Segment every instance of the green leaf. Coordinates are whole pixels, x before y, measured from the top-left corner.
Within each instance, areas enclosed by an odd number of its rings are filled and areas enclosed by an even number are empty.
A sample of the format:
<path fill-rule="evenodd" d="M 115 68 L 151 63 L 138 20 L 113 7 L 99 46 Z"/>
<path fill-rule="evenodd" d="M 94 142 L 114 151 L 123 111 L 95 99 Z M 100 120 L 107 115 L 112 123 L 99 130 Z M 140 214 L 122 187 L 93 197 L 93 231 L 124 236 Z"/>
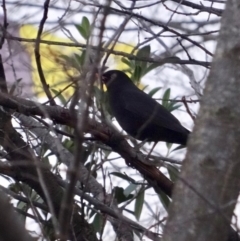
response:
<path fill-rule="evenodd" d="M 93 223 L 92 223 L 94 228 L 96 232 L 101 232 L 104 222 L 103 223 L 103 218 L 101 214 L 97 213 L 94 218 Z"/>
<path fill-rule="evenodd" d="M 61 90 L 58 90 L 51 88 L 51 90 L 54 94 L 56 99 L 56 96 L 64 106 L 65 105 L 67 104 L 67 102 L 64 96 L 63 95 L 64 92 L 61 92 Z"/>
<path fill-rule="evenodd" d="M 88 214 L 90 220 L 92 216 L 93 217 L 96 213 L 97 212 L 93 209 L 89 209 L 91 208 L 87 207 L 87 210 L 90 210 L 87 212 Z"/>
<path fill-rule="evenodd" d="M 131 63 L 127 58 L 123 57 L 121 59 L 122 62 L 131 68 L 131 66 L 132 68 Z"/>
<path fill-rule="evenodd" d="M 128 200 L 132 199 L 134 195 L 130 194 L 127 197 L 124 193 L 124 189 L 121 187 L 114 187 L 113 193 L 115 194 L 114 196 L 116 199 L 118 204 L 119 204 Z"/>
<path fill-rule="evenodd" d="M 9 190 L 10 190 L 18 194 L 21 193 L 22 189 L 20 184 L 19 186 L 19 183 L 12 183 L 8 186 Z"/>
<path fill-rule="evenodd" d="M 129 58 L 122 57 L 122 62 L 127 65 L 130 69 L 134 70 L 132 75 L 132 79 L 136 81 L 139 81 L 141 78 L 154 69 L 158 68 L 158 67 L 163 65 L 166 62 L 162 61 L 161 63 L 150 63 L 146 61 L 133 60 L 127 59 Z M 136 54 L 136 57 L 143 58 L 149 58 L 151 55 L 151 47 L 150 45 L 146 45 L 138 50 Z M 140 74 L 138 73 L 133 73 L 137 71 L 136 68 L 141 68 L 141 70 Z M 176 57 L 175 57 L 174 59 L 180 59 Z"/>
<path fill-rule="evenodd" d="M 138 50 L 138 51 L 136 55 L 136 56 L 142 58 L 140 57 L 147 58 L 150 56 L 151 49 L 150 45 L 147 45 L 145 46 Z"/>
<path fill-rule="evenodd" d="M 164 93 L 163 97 L 161 98 L 163 98 L 162 103 L 163 106 L 167 109 L 168 109 L 170 96 L 171 90 L 169 87 Z"/>
<path fill-rule="evenodd" d="M 11 87 L 9 91 L 9 94 L 12 95 L 13 95 L 14 92 L 17 87 L 22 80 L 22 78 L 20 78 L 15 81 L 17 82 L 14 82 L 14 83 Z"/>
<path fill-rule="evenodd" d="M 146 45 L 148 46 L 145 46 L 138 50 L 138 51 L 136 55 L 137 57 L 142 58 L 149 58 L 151 50 L 151 49 L 150 45 Z M 142 61 L 136 60 L 135 63 L 135 69 L 138 65 L 138 67 L 141 67 L 141 75 L 139 79 L 139 81 L 141 77 L 145 75 L 143 74 L 147 71 L 146 70 L 148 64 L 147 61 Z"/>
<path fill-rule="evenodd" d="M 164 207 L 167 212 L 168 210 L 169 204 L 171 203 L 170 199 L 166 194 L 161 191 L 158 193 L 158 195 L 159 199 L 162 204 Z"/>
<path fill-rule="evenodd" d="M 168 149 L 172 149 L 171 148 L 173 144 L 174 143 L 167 143 L 166 141 L 166 146 Z"/>
<path fill-rule="evenodd" d="M 146 91 L 144 90 L 147 89 L 149 85 L 145 85 L 142 89 L 142 91 Z"/>
<path fill-rule="evenodd" d="M 149 64 L 145 70 L 144 75 L 148 73 L 154 69 L 158 68 L 158 67 L 163 65 L 164 64 L 156 63 L 151 63 L 153 64 Z"/>
<path fill-rule="evenodd" d="M 171 152 L 175 152 L 174 151 L 186 148 L 186 146 L 184 145 L 180 145 L 178 146 L 172 150 L 171 151 Z"/>
<path fill-rule="evenodd" d="M 169 108 L 167 109 L 171 112 L 175 110 L 180 108 L 181 106 L 181 105 L 173 102 L 171 103 L 169 103 Z"/>
<path fill-rule="evenodd" d="M 131 183 L 127 186 L 129 187 L 126 187 L 124 191 L 124 195 L 127 196 L 133 192 L 135 189 L 136 191 L 136 189 L 138 185 Z"/>
<path fill-rule="evenodd" d="M 50 168 L 49 169 L 52 167 L 50 163 L 49 158 L 46 156 L 41 159 L 43 160 L 41 160 L 44 165 L 47 165 L 45 166 Z"/>
<path fill-rule="evenodd" d="M 75 26 L 76 28 L 83 38 L 87 40 L 88 39 L 88 35 L 86 31 L 83 27 L 84 26 L 80 25 L 76 24 Z"/>
<path fill-rule="evenodd" d="M 24 202 L 22 201 L 18 201 L 18 202 L 16 207 L 21 210 L 27 211 L 28 207 L 28 205 Z"/>
<path fill-rule="evenodd" d="M 28 206 L 25 202 L 19 201 L 16 206 L 17 210 L 19 209 L 20 212 L 20 210 L 26 212 L 27 212 L 27 211 L 29 207 Z M 22 222 L 25 223 L 27 217 L 23 214 L 24 213 L 19 212 L 19 216 L 20 216 Z"/>
<path fill-rule="evenodd" d="M 76 64 L 76 68 L 78 68 L 79 65 L 82 66 L 84 65 L 86 53 L 86 50 L 82 50 L 81 53 L 81 55 L 75 53 L 74 55 Z"/>
<path fill-rule="evenodd" d="M 91 26 L 89 21 L 87 17 L 84 16 L 82 19 L 82 26 L 85 30 L 87 34 L 88 33 L 89 34 L 91 30 Z"/>
<path fill-rule="evenodd" d="M 127 65 L 128 66 L 130 70 L 134 69 L 135 67 L 135 61 L 124 57 L 121 58 L 123 59 L 121 59 L 123 63 Z M 130 73 L 131 72 L 133 71 L 130 71 Z"/>
<path fill-rule="evenodd" d="M 80 56 L 76 54 L 70 56 L 64 55 L 59 56 L 64 60 L 65 60 L 66 63 L 68 63 L 68 65 L 78 70 L 79 70 L 79 64 L 80 66 L 78 58 L 80 58 Z"/>
<path fill-rule="evenodd" d="M 109 117 L 109 119 L 113 118 L 112 110 L 111 110 L 109 102 L 109 98 L 108 93 L 104 91 L 96 86 L 93 87 L 95 98 L 96 96 L 96 102 L 97 106 L 99 109 L 102 108 L 104 113 Z"/>
<path fill-rule="evenodd" d="M 44 222 L 43 228 L 44 234 L 46 234 L 48 238 L 48 240 L 56 240 L 55 231 L 53 226 L 53 222 L 51 217 L 50 219 Z"/>
<path fill-rule="evenodd" d="M 125 180 L 130 182 L 133 183 L 135 182 L 135 180 L 125 174 L 123 174 L 119 172 L 111 172 L 110 175 L 113 175 Z"/>
<path fill-rule="evenodd" d="M 162 87 L 157 87 L 153 89 L 147 94 L 152 97 L 153 97 L 153 95 L 157 93 L 161 88 Z"/>
<path fill-rule="evenodd" d="M 140 66 L 135 66 L 134 71 L 132 77 L 133 82 L 136 83 L 136 82 L 139 83 L 142 76 L 142 67 Z"/>
<path fill-rule="evenodd" d="M 145 190 L 142 190 L 138 195 L 135 202 L 135 207 L 134 211 L 136 219 L 139 220 L 141 215 L 144 202 Z"/>
<path fill-rule="evenodd" d="M 61 55 L 59 56 L 67 62 L 70 61 L 72 61 L 72 58 L 70 56 L 66 55 Z"/>
<path fill-rule="evenodd" d="M 101 89 L 97 86 L 95 84 L 93 87 L 93 93 L 96 98 L 96 102 L 97 106 L 100 110 L 100 108 L 104 108 L 107 110 L 109 109 L 105 107 L 107 107 L 106 105 L 110 106 L 109 105 L 107 99 L 107 93 L 106 93 Z"/>
<path fill-rule="evenodd" d="M 65 148 L 72 153 L 74 153 L 74 141 L 70 139 L 65 139 L 62 143 Z"/>
<path fill-rule="evenodd" d="M 167 164 L 167 168 L 171 181 L 176 182 L 178 178 L 179 174 L 180 176 L 180 172 L 174 165 L 168 164 Z"/>
<path fill-rule="evenodd" d="M 179 108 L 180 107 L 182 106 L 176 102 L 172 101 L 170 101 L 170 98 L 171 90 L 169 87 L 165 92 L 162 98 L 163 98 L 162 103 L 163 106 L 170 112 L 171 112 Z"/>
<path fill-rule="evenodd" d="M 89 21 L 87 17 L 84 16 L 82 19 L 82 21 L 80 25 L 75 25 L 75 26 L 84 39 L 88 40 L 89 37 L 91 32 L 91 26 Z"/>
<path fill-rule="evenodd" d="M 81 24 L 76 24 L 75 26 L 78 31 L 85 40 L 89 40 L 88 39 L 91 33 L 91 26 L 89 21 L 87 17 L 84 16 L 82 19 L 82 20 Z"/>

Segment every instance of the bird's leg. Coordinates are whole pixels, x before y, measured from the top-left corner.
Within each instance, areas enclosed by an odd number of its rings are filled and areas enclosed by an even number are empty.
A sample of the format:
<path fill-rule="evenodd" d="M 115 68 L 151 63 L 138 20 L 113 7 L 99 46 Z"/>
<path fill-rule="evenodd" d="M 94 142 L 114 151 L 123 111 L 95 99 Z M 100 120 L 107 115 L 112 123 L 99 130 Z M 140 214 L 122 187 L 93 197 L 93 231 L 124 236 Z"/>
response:
<path fill-rule="evenodd" d="M 157 144 L 157 142 L 154 142 L 154 143 L 150 151 L 146 157 L 145 159 L 148 159 L 151 154 L 152 153 L 154 149 Z"/>

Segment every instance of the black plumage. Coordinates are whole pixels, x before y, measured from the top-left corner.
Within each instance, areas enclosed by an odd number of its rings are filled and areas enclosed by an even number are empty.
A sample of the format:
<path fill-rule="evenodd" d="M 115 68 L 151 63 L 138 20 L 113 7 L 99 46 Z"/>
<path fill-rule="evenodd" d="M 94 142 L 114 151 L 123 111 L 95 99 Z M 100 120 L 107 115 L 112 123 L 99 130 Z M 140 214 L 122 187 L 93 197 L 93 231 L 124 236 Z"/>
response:
<path fill-rule="evenodd" d="M 102 81 L 106 84 L 109 97 L 109 103 L 113 114 L 116 118 L 122 128 L 130 135 L 137 139 L 142 140 L 155 141 L 153 142 L 161 141 L 179 144 L 186 145 L 187 139 L 190 132 L 185 128 L 181 124 L 176 117 L 172 115 L 169 111 L 144 92 L 137 88 L 128 76 L 124 72 L 117 70 L 111 70 L 106 72 L 102 76 Z"/>

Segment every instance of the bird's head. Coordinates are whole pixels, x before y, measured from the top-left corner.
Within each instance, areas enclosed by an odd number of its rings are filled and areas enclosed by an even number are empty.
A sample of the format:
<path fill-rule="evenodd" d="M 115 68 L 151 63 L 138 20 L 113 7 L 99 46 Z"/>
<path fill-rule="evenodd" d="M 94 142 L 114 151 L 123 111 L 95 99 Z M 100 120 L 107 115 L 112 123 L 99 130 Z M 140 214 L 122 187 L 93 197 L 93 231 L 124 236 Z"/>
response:
<path fill-rule="evenodd" d="M 122 85 L 126 83 L 132 83 L 132 82 L 129 78 L 124 72 L 117 70 L 111 70 L 104 73 L 103 72 L 102 79 L 103 83 L 108 87 L 118 85 Z"/>

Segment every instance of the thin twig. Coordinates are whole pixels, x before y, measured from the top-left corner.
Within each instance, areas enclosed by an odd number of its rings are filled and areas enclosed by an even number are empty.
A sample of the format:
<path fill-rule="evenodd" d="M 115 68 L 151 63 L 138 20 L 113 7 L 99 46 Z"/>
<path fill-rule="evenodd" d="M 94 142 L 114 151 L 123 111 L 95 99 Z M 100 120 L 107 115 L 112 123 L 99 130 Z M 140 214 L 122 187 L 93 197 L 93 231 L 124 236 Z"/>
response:
<path fill-rule="evenodd" d="M 49 86 L 46 81 L 43 71 L 41 62 L 40 47 L 40 43 L 41 35 L 43 31 L 44 25 L 47 19 L 48 9 L 50 0 L 46 0 L 44 3 L 44 10 L 42 19 L 41 19 L 38 31 L 37 36 L 35 43 L 35 50 L 34 48 L 36 63 L 40 80 L 42 84 L 44 90 L 48 98 L 51 105 L 56 105 L 55 101 L 52 97 L 51 93 L 49 89 Z"/>
<path fill-rule="evenodd" d="M 196 117 L 194 116 L 193 115 L 190 110 L 184 96 L 183 95 L 182 100 L 184 105 L 188 114 L 189 114 L 193 121 L 195 121 Z"/>
<path fill-rule="evenodd" d="M 197 65 L 209 68 L 211 64 L 211 62 L 204 61 L 200 61 L 193 59 L 191 61 L 187 60 L 182 60 L 179 58 L 169 58 L 157 59 L 145 57 L 140 57 L 120 51 L 112 50 L 107 49 L 100 47 L 100 51 L 103 52 L 109 53 L 110 52 L 111 54 L 125 57 L 131 60 L 135 60 L 140 61 L 152 63 L 164 64 L 168 63 L 173 64 L 178 64 L 183 65 L 187 64 L 192 65 Z M 39 40 L 40 43 L 43 44 L 60 46 L 75 47 L 85 48 L 89 47 L 88 45 L 77 43 L 79 44 L 72 43 L 53 41 L 43 40 Z M 15 40 L 20 42 L 24 42 L 35 43 L 37 39 L 21 38 L 7 35 L 6 38 L 7 39 Z M 95 50 L 98 49 L 97 46 L 91 46 L 91 48 Z"/>
<path fill-rule="evenodd" d="M 7 20 L 7 13 L 5 0 L 2 0 L 3 16 L 3 26 L 0 26 L 1 31 L 2 33 L 1 32 L 0 45 L 0 49 L 2 49 L 5 39 L 7 29 L 8 25 Z"/>

